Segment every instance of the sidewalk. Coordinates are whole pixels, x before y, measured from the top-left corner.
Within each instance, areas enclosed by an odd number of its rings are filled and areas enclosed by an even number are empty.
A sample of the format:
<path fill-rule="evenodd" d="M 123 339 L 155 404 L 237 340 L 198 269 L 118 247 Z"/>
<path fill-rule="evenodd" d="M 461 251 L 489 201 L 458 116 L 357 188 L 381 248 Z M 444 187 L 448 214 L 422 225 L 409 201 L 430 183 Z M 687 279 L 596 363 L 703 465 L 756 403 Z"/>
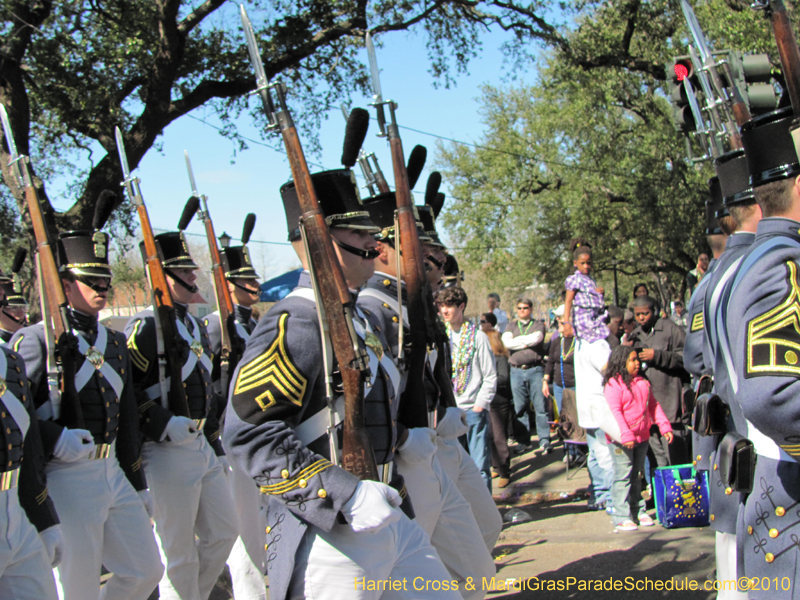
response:
<path fill-rule="evenodd" d="M 714 576 L 714 532 L 709 528 L 665 529 L 658 525 L 633 532 L 615 533 L 610 518 L 604 511 L 590 512 L 586 510 L 589 477 L 585 468 L 577 472 L 570 468 L 571 479 L 567 479 L 562 447 L 559 445 L 554 453 L 544 456 L 531 452 L 512 460 L 512 483 L 505 489 L 494 488 L 494 497 L 503 515 L 511 508 L 520 508 L 532 517 L 532 521 L 505 525 L 494 552 L 498 572 L 495 589 L 503 588 L 505 580 L 526 580 L 527 590 L 490 592 L 486 598 L 541 599 L 584 598 L 594 600 L 657 598 L 679 598 L 691 600 L 709 600 L 715 597 L 715 591 L 701 591 L 707 579 Z M 655 591 L 652 587 L 657 580 L 662 585 L 672 578 L 675 591 Z M 596 585 L 610 586 L 618 579 L 621 590 L 594 590 Z M 581 583 L 593 586 L 591 590 L 579 590 Z M 640 589 L 624 589 L 638 584 Z M 690 591 L 692 585 L 698 586 L 698 591 Z"/>

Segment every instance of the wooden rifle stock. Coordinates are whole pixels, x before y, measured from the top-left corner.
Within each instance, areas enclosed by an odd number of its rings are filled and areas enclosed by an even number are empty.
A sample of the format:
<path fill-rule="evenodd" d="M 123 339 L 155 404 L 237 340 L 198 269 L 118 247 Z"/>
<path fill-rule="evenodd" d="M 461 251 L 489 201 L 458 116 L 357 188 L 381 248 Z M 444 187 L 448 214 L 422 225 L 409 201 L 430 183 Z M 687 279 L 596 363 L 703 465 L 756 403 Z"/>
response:
<path fill-rule="evenodd" d="M 358 347 L 352 324 L 354 313 L 354 304 L 333 247 L 332 239 L 319 204 L 295 126 L 287 109 L 282 105 L 282 110 L 276 114 L 287 153 L 302 213 L 301 225 L 304 229 L 309 254 L 308 258 L 316 275 L 319 298 L 327 317 L 332 345 L 343 381 L 345 401 L 345 416 L 343 425 L 342 467 L 362 479 L 380 480 L 373 450 L 366 430 L 364 412 L 364 375 L 366 368 L 364 352 Z"/>
<path fill-rule="evenodd" d="M 781 61 L 786 87 L 789 93 L 793 110 L 796 118 L 800 115 L 800 52 L 786 9 L 782 0 L 770 0 L 768 12 Z"/>
<path fill-rule="evenodd" d="M 176 316 L 174 306 L 161 260 L 158 254 L 155 238 L 152 229 L 146 207 L 143 201 L 136 204 L 143 235 L 148 277 L 153 292 L 154 306 L 154 315 L 163 340 L 164 356 L 158 356 L 159 362 L 166 360 L 169 371 L 170 385 L 168 396 L 168 408 L 176 416 L 190 416 L 185 390 L 182 384 L 181 374 L 183 363 L 183 355 L 178 340 L 182 339 L 177 331 Z"/>

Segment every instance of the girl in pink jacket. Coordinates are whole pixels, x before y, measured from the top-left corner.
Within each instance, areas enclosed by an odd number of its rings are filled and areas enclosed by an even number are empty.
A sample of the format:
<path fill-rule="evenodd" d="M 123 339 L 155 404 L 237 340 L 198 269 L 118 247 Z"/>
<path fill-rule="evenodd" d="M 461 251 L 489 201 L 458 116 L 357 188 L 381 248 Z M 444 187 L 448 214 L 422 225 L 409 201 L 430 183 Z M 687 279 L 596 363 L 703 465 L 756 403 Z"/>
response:
<path fill-rule="evenodd" d="M 637 352 L 629 346 L 617 346 L 610 356 L 604 376 L 604 395 L 620 428 L 621 441 L 611 440 L 614 477 L 612 488 L 613 513 L 612 522 L 616 531 L 635 531 L 640 526 L 654 526 L 654 520 L 646 514 L 644 504 L 641 500 L 641 476 L 647 452 L 651 425 L 656 422 L 663 437 L 671 444 L 673 437 L 671 426 L 662 409 L 651 392 L 650 383 L 640 375 L 640 364 Z"/>

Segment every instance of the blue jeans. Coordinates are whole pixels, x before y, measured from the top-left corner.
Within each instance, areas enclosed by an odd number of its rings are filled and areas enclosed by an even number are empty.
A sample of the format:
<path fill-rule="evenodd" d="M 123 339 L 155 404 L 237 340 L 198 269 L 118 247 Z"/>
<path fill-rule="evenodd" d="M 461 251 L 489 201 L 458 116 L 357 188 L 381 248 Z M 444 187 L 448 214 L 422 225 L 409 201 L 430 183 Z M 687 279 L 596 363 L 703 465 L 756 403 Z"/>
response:
<path fill-rule="evenodd" d="M 638 521 L 638 516 L 645 513 L 645 505 L 641 497 L 641 482 L 640 475 L 642 471 L 649 446 L 648 441 L 634 445 L 633 450 L 616 443 L 609 444 L 612 458 L 614 475 L 612 490 L 613 505 L 615 510 L 612 519 L 613 526 L 619 525 L 628 520 Z"/>
<path fill-rule="evenodd" d="M 587 464 L 591 480 L 589 505 L 611 501 L 611 488 L 613 481 L 613 459 L 603 431 L 598 428 L 585 428 L 589 452 L 589 456 Z"/>
<path fill-rule="evenodd" d="M 477 413 L 471 409 L 466 411 L 469 430 L 467 433 L 468 449 L 470 456 L 476 464 L 490 492 L 492 489 L 490 468 L 491 464 L 490 444 L 491 444 L 489 417 L 489 409 Z"/>
<path fill-rule="evenodd" d="M 542 386 L 544 370 L 541 366 L 525 370 L 511 366 L 511 382 L 513 399 L 515 411 L 518 420 L 526 429 L 528 433 L 528 439 L 526 445 L 530 443 L 531 429 L 529 415 L 532 410 L 535 415 L 535 427 L 541 449 L 550 446 L 548 416 L 545 409 L 544 396 L 542 392 Z M 524 440 L 517 440 L 520 444 Z"/>

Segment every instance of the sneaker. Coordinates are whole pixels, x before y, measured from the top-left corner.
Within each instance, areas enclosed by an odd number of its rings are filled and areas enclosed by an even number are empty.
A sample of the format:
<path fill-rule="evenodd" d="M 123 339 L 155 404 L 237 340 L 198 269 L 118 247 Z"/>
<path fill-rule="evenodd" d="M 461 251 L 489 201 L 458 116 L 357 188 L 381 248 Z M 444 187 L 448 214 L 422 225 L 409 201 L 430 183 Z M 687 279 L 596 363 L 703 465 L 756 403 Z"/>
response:
<path fill-rule="evenodd" d="M 590 511 L 599 511 L 606 510 L 606 502 L 600 501 L 602 502 L 595 503 L 591 503 L 587 504 L 587 510 Z"/>
<path fill-rule="evenodd" d="M 634 522 L 630 520 L 626 520 L 626 521 L 620 524 L 615 526 L 615 531 L 622 531 L 626 532 L 635 531 L 639 528 Z"/>
<path fill-rule="evenodd" d="M 651 527 L 655 525 L 655 521 L 647 514 L 641 514 L 638 518 L 639 522 L 639 526 L 644 527 Z"/>

